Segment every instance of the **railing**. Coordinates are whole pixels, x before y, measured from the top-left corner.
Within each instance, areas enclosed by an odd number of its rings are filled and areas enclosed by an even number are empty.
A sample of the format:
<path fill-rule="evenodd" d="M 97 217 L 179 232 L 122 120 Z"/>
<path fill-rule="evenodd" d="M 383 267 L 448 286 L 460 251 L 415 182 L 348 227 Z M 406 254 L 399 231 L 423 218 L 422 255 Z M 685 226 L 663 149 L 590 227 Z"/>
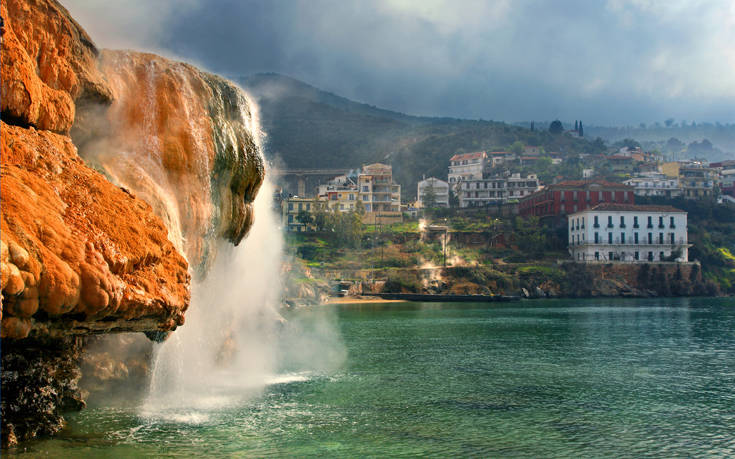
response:
<path fill-rule="evenodd" d="M 672 243 L 671 241 L 657 242 L 656 241 L 649 243 L 646 240 L 637 242 L 627 240 L 623 242 L 619 238 L 615 238 L 612 243 L 608 242 L 604 239 L 600 239 L 596 242 L 590 241 L 581 241 L 578 243 L 574 241 L 570 241 L 569 245 L 579 246 L 584 245 L 594 245 L 617 246 L 678 246 L 689 245 L 689 243 L 684 239 L 677 240 Z"/>

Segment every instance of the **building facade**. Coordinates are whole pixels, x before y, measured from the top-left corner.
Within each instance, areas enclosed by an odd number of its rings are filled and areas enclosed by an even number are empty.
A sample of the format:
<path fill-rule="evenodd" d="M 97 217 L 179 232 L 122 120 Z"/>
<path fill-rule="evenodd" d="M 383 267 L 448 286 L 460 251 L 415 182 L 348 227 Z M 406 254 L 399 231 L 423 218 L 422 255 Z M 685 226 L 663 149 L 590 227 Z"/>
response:
<path fill-rule="evenodd" d="M 574 260 L 578 262 L 654 262 L 671 261 L 688 262 L 687 220 L 687 212 L 668 206 L 641 206 L 626 204 L 605 203 L 569 215 L 568 221 L 569 251 Z"/>
<path fill-rule="evenodd" d="M 680 187 L 678 178 L 668 177 L 661 173 L 642 173 L 637 176 L 627 180 L 623 183 L 634 188 L 635 195 L 640 196 L 658 196 L 671 198 L 680 196 L 682 192 Z"/>
<path fill-rule="evenodd" d="M 679 179 L 682 190 L 682 195 L 686 198 L 694 199 L 711 198 L 714 196 L 716 181 L 719 174 L 716 169 L 692 165 L 685 166 L 681 165 L 679 169 Z"/>
<path fill-rule="evenodd" d="M 286 230 L 292 232 L 299 232 L 314 231 L 313 225 L 307 225 L 299 220 L 298 215 L 303 212 L 313 214 L 322 203 L 314 198 L 290 197 L 283 200 L 281 204 L 282 214 L 282 221 Z"/>
<path fill-rule="evenodd" d="M 522 178 L 519 173 L 508 176 L 499 176 L 488 178 L 467 180 L 460 183 L 458 194 L 461 208 L 476 207 L 482 207 L 494 204 L 501 204 L 514 199 L 518 199 L 536 192 L 539 188 L 539 182 L 537 176 L 532 174 Z"/>
<path fill-rule="evenodd" d="M 425 199 L 428 192 L 430 197 L 433 192 L 433 207 L 449 207 L 449 184 L 446 182 L 436 178 L 430 177 L 418 182 L 417 189 L 418 206 L 422 208 L 426 207 Z"/>
<path fill-rule="evenodd" d="M 545 217 L 558 217 L 588 209 L 602 203 L 613 203 L 634 204 L 635 200 L 633 187 L 624 184 L 594 179 L 590 180 L 584 180 L 566 181 L 548 186 L 537 192 L 519 199 L 519 215 L 526 217 L 530 216 Z"/>
<path fill-rule="evenodd" d="M 483 172 L 488 162 L 488 157 L 485 151 L 479 152 L 461 154 L 457 154 L 451 157 L 449 166 L 448 179 L 450 185 L 454 185 L 464 180 L 475 179 L 481 179 L 483 176 Z"/>
<path fill-rule="evenodd" d="M 402 214 L 400 209 L 401 197 L 400 185 L 393 183 L 391 166 L 379 163 L 369 165 L 364 166 L 358 176 L 358 184 L 359 198 L 364 205 L 365 213 L 362 222 L 366 224 L 389 223 L 402 222 Z"/>

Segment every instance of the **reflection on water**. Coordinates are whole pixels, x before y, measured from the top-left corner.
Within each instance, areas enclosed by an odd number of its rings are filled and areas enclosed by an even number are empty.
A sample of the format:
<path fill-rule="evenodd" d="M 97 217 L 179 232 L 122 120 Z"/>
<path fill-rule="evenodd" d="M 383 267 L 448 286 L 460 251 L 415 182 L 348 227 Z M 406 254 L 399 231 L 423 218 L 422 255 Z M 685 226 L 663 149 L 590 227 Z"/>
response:
<path fill-rule="evenodd" d="M 59 438 L 30 444 L 27 456 L 92 457 L 298 456 L 321 454 L 356 457 L 366 455 L 587 457 L 594 456 L 659 457 L 734 456 L 735 448 L 735 299 L 667 299 L 663 300 L 550 300 L 491 305 L 422 303 L 330 306 L 300 312 L 290 321 L 313 320 L 321 314 L 336 315 L 349 356 L 341 368 L 325 368 L 317 372 L 284 371 L 273 376 L 261 396 L 236 402 L 214 403 L 209 410 L 181 413 L 182 419 L 140 418 L 135 409 L 103 408 L 86 410 L 71 417 L 70 428 Z"/>

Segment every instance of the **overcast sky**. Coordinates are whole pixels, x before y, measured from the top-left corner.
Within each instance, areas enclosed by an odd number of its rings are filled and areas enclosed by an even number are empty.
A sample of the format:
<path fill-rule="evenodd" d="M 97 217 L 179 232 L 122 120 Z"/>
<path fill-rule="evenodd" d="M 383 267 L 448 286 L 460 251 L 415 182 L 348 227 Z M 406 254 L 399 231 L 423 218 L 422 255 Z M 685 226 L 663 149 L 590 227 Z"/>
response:
<path fill-rule="evenodd" d="M 509 0 L 125 0 L 119 2 L 92 0 L 61 0 L 100 47 L 145 49 L 186 60 L 227 76 L 266 72 L 280 72 L 342 96 L 386 108 L 414 114 L 515 121 L 527 120 L 582 119 L 588 124 L 631 124 L 658 121 L 671 117 L 680 120 L 735 122 L 735 0 L 557 0 L 551 1 Z"/>

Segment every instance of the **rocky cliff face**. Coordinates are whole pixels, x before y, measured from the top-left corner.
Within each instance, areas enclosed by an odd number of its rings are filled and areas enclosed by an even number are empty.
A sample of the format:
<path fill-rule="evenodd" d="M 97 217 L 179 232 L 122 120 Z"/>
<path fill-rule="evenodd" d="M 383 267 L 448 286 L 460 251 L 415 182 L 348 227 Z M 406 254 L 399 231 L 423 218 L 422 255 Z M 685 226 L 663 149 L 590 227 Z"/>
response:
<path fill-rule="evenodd" d="M 238 244 L 252 223 L 252 202 L 264 176 L 255 133 L 255 119 L 245 96 L 233 85 L 188 65 L 172 62 L 154 55 L 125 52 L 99 52 L 85 32 L 55 0 L 4 0 L 0 8 L 5 24 L 2 47 L 1 124 L 2 209 L 0 254 L 2 271 L 2 432 L 4 445 L 42 433 L 53 433 L 62 427 L 61 409 L 82 406 L 75 386 L 80 374 L 78 361 L 85 335 L 138 330 L 160 338 L 183 323 L 189 300 L 189 260 L 202 273 L 213 254 L 213 239 L 223 237 Z"/>
<path fill-rule="evenodd" d="M 252 224 L 254 199 L 262 180 L 263 166 L 257 144 L 257 120 L 253 108 L 242 91 L 222 78 L 203 72 L 188 64 L 168 60 L 152 54 L 123 51 L 103 51 L 98 63 L 115 96 L 112 104 L 86 103 L 79 106 L 72 136 L 82 155 L 89 163 L 96 165 L 114 182 L 126 188 L 153 205 L 156 214 L 162 217 L 170 231 L 169 235 L 199 274 L 203 274 L 213 258 L 217 239 L 225 238 L 236 244 L 240 242 Z"/>

